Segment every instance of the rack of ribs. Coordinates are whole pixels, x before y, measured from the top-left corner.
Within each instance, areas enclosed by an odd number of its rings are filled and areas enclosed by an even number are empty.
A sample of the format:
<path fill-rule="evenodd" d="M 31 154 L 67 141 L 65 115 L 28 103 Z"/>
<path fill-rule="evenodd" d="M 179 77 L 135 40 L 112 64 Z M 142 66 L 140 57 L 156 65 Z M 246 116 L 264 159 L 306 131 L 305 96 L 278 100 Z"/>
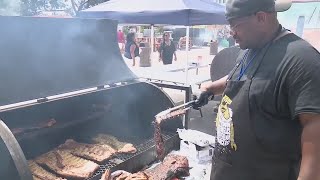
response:
<path fill-rule="evenodd" d="M 162 136 L 160 123 L 157 122 L 159 121 L 155 121 L 153 122 L 154 128 L 154 138 L 156 151 L 157 157 L 160 161 L 162 161 L 165 155 L 165 148 L 164 141 Z"/>
<path fill-rule="evenodd" d="M 130 143 L 124 142 L 119 141 L 116 137 L 110 135 L 104 134 L 98 134 L 98 135 L 92 138 L 92 141 L 99 144 L 104 144 L 108 145 L 117 150 L 118 153 L 136 153 L 137 151 L 137 150 L 134 146 L 134 145 Z"/>
<path fill-rule="evenodd" d="M 45 166 L 61 176 L 68 178 L 80 178 L 84 179 L 88 178 L 93 175 L 95 171 L 99 168 L 99 165 L 93 162 L 76 156 L 72 154 L 67 150 L 55 149 L 53 150 L 48 152 L 36 158 L 35 161 L 39 164 Z"/>
<path fill-rule="evenodd" d="M 147 174 L 143 172 L 139 172 L 131 174 L 131 173 L 124 171 L 117 171 L 111 174 L 113 175 L 110 175 L 110 172 L 105 172 L 108 173 L 109 173 L 109 176 L 102 177 L 100 180 L 157 180 L 155 179 L 150 179 Z M 109 178 L 110 179 L 105 179 L 105 177 Z"/>
<path fill-rule="evenodd" d="M 33 179 L 36 180 L 66 180 L 66 179 L 59 177 L 54 174 L 51 173 L 47 171 L 36 163 L 35 161 L 31 160 L 29 160 L 28 163 L 30 169 L 32 173 Z"/>
<path fill-rule="evenodd" d="M 165 155 L 165 144 L 162 136 L 161 129 L 161 123 L 169 119 L 185 114 L 187 110 L 189 107 L 186 109 L 177 109 L 173 111 L 167 110 L 161 112 L 155 116 L 155 120 L 153 121 L 154 129 L 154 139 L 156 150 L 157 158 L 161 161 L 162 161 Z"/>
<path fill-rule="evenodd" d="M 144 171 L 147 176 L 148 174 L 149 179 L 152 180 L 165 180 L 169 179 L 170 180 L 176 177 L 183 176 L 189 176 L 189 165 L 188 160 L 186 157 L 178 155 L 172 155 L 174 154 L 170 155 L 169 155 L 164 158 L 163 162 L 154 168 L 149 170 L 146 170 Z"/>
<path fill-rule="evenodd" d="M 77 142 L 72 139 L 67 139 L 66 142 L 58 147 L 59 149 L 68 150 L 69 150 L 71 154 L 90 160 L 96 161 L 98 162 L 102 162 L 108 159 L 113 156 L 116 152 L 116 150 L 109 146 L 104 144 L 91 144 L 81 143 Z"/>

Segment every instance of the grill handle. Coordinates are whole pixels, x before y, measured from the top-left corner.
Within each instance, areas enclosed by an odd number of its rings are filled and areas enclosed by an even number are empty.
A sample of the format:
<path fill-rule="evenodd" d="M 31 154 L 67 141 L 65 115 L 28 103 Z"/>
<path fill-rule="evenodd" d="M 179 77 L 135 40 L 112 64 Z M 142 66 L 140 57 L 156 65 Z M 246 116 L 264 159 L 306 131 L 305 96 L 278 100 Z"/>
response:
<path fill-rule="evenodd" d="M 27 161 L 20 146 L 14 136 L 10 130 L 2 120 L 0 120 L 0 137 L 1 137 L 9 152 L 12 158 L 16 168 L 19 174 L 21 180 L 29 180 L 33 179 L 32 174 L 29 168 L 28 167 Z"/>

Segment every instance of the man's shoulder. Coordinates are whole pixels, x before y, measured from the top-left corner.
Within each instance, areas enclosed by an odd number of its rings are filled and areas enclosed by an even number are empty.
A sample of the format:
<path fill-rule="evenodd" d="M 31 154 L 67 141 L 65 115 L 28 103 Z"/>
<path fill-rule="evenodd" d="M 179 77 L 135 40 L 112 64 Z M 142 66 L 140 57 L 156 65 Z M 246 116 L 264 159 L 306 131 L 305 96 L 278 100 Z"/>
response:
<path fill-rule="evenodd" d="M 289 34 L 287 38 L 284 38 L 284 44 L 286 44 L 286 54 L 288 54 L 290 58 L 291 57 L 295 57 L 299 59 L 301 58 L 303 59 L 308 58 L 309 60 L 310 56 L 317 56 L 319 57 L 320 54 L 319 53 L 310 43 L 296 35 L 292 33 L 290 34 Z M 318 60 L 320 59 L 316 59 Z"/>
<path fill-rule="evenodd" d="M 280 50 L 276 53 L 282 54 L 282 61 L 280 61 L 280 68 L 278 68 L 279 74 L 287 74 L 290 76 L 296 74 L 300 74 L 300 76 L 296 76 L 302 78 L 307 76 L 311 74 L 316 75 L 314 74 L 318 74 L 320 67 L 320 53 L 308 42 L 294 34 L 290 34 L 285 40 L 284 38 L 284 43 L 285 47 L 279 47 Z M 280 51 L 285 51 L 283 52 Z"/>

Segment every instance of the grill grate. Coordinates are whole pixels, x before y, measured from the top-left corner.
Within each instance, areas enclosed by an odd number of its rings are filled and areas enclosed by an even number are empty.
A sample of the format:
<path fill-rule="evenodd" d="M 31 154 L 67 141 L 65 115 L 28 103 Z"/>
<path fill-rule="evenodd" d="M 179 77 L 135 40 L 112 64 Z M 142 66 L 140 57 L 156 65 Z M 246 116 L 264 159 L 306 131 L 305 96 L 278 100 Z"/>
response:
<path fill-rule="evenodd" d="M 155 144 L 153 138 L 151 138 L 138 145 L 136 144 L 134 144 L 137 149 L 137 152 L 133 154 L 118 154 L 114 156 L 114 158 L 108 160 L 104 165 L 100 165 L 100 167 L 98 171 L 91 177 L 85 180 L 95 180 L 99 179 L 102 174 L 108 169 L 116 168 L 119 164 L 124 162 L 146 151 L 155 146 Z M 165 142 L 176 135 L 178 134 L 174 133 L 164 132 L 166 133 L 162 133 L 163 138 Z"/>

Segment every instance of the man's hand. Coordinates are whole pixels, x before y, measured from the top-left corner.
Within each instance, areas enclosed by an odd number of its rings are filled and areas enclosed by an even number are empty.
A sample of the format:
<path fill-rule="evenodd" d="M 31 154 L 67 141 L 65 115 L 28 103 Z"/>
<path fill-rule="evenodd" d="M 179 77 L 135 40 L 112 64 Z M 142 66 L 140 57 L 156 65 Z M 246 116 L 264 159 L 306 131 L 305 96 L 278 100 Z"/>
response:
<path fill-rule="evenodd" d="M 175 56 L 174 60 L 177 61 L 177 57 Z"/>
<path fill-rule="evenodd" d="M 208 104 L 209 100 L 213 100 L 214 96 L 213 92 L 209 91 L 203 91 L 196 100 L 194 104 L 193 103 L 193 108 L 196 109 L 198 109 L 203 106 L 207 104 Z"/>

